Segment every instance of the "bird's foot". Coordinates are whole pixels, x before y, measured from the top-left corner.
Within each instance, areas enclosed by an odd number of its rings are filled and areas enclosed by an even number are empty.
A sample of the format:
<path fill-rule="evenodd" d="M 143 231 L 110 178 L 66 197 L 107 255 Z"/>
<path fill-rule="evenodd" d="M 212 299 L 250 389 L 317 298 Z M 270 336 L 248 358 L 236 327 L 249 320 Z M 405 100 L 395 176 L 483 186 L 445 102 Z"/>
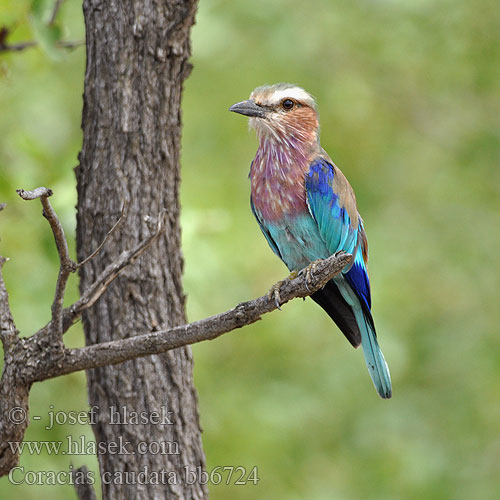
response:
<path fill-rule="evenodd" d="M 283 280 L 281 280 L 272 286 L 267 295 L 270 300 L 274 299 L 277 308 L 281 311 L 281 303 L 280 290 L 283 285 L 287 280 L 291 280 L 297 277 L 299 273 L 297 270 L 293 270 L 288 277 Z"/>
<path fill-rule="evenodd" d="M 301 270 L 299 274 L 304 275 L 305 273 L 305 284 L 308 291 L 310 291 L 309 286 L 313 279 L 313 277 L 317 269 L 319 263 L 322 262 L 322 259 L 317 259 L 309 264 L 309 265 Z"/>

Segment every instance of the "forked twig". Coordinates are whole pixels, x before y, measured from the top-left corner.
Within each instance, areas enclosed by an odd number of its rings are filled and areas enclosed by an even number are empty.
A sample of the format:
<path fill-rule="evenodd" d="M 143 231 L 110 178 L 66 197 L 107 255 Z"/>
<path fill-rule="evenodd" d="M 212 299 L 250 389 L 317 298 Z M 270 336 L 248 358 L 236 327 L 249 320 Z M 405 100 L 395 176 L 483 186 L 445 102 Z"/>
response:
<path fill-rule="evenodd" d="M 97 248 L 87 257 L 83 261 L 79 262 L 76 266 L 77 269 L 81 267 L 97 256 L 104 246 L 110 237 L 121 223 L 124 219 L 128 206 L 125 202 L 122 207 L 121 214 L 118 220 L 107 233 L 103 240 Z"/>
<path fill-rule="evenodd" d="M 50 204 L 49 197 L 53 194 L 52 190 L 44 187 L 40 187 L 32 191 L 28 191 L 21 189 L 15 190 L 23 200 L 32 200 L 40 198 L 43 208 L 43 215 L 49 223 L 53 233 L 58 253 L 60 264 L 59 271 L 54 298 L 52 306 L 52 316 L 50 333 L 53 341 L 58 343 L 62 342 L 63 326 L 63 307 L 64 297 L 68 279 L 71 273 L 76 270 L 76 263 L 71 260 L 67 242 L 63 228 L 56 213 Z"/>

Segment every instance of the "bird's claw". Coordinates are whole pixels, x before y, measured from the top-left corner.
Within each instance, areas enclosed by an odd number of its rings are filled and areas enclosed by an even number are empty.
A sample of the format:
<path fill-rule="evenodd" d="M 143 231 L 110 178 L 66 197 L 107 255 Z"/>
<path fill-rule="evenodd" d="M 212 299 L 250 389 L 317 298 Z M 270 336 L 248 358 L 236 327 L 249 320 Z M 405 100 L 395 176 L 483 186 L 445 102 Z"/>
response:
<path fill-rule="evenodd" d="M 300 274 L 305 274 L 305 285 L 307 290 L 310 291 L 309 284 L 313 281 L 313 277 L 317 269 L 318 265 L 322 260 L 321 259 L 317 259 L 309 264 L 309 265 L 300 271 Z"/>
<path fill-rule="evenodd" d="M 297 270 L 293 270 L 287 278 L 278 282 L 272 286 L 267 295 L 270 300 L 274 299 L 277 309 L 281 310 L 281 303 L 280 290 L 282 286 L 287 280 L 291 280 L 297 277 L 299 273 Z"/>
<path fill-rule="evenodd" d="M 284 281 L 279 281 L 279 282 L 273 285 L 269 291 L 267 295 L 270 300 L 274 299 L 275 304 L 278 309 L 281 310 L 280 304 L 281 302 L 280 292 L 280 288 L 283 282 Z"/>

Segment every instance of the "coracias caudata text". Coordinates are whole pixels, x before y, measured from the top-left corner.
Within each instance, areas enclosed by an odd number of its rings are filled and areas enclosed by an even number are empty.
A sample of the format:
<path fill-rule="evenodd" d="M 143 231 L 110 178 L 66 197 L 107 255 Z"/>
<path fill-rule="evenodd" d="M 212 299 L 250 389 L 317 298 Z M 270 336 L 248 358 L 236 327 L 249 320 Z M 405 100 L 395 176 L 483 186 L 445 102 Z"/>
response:
<path fill-rule="evenodd" d="M 330 316 L 354 347 L 362 346 L 367 367 L 378 394 L 383 398 L 390 398 L 392 393 L 389 369 L 378 344 L 371 309 L 370 285 L 367 271 L 368 245 L 362 219 L 358 212 L 354 192 L 347 179 L 322 148 L 319 141 L 319 120 L 315 100 L 302 88 L 289 84 L 256 87 L 248 100 L 232 105 L 229 110 L 250 117 L 249 124 L 257 133 L 259 145 L 250 169 L 251 191 L 251 208 L 270 247 L 291 271 L 307 268 L 317 259 L 324 259 L 341 250 L 353 255 L 353 261 L 322 288 L 311 296 Z"/>

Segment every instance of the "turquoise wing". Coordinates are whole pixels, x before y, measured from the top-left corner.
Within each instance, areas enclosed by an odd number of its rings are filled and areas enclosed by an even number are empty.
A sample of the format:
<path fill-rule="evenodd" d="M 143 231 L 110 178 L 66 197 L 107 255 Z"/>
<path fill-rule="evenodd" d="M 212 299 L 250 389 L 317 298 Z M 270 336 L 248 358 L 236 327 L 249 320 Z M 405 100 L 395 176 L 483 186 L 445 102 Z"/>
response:
<path fill-rule="evenodd" d="M 351 327 L 351 331 L 355 333 L 359 331 L 367 368 L 379 395 L 383 398 L 390 398 L 392 394 L 391 380 L 388 367 L 377 341 L 374 323 L 371 313 L 371 302 L 370 285 L 366 266 L 367 254 L 367 242 L 361 218 L 357 211 L 354 194 L 352 189 L 343 175 L 334 165 L 324 158 L 318 157 L 311 164 L 305 180 L 308 207 L 331 254 L 341 250 L 353 255 L 353 262 L 343 270 L 341 274 L 328 283 L 324 290 L 320 291 L 320 300 L 315 299 L 330 315 L 349 338 L 348 333 L 343 327 L 346 322 L 351 325 L 354 317 L 357 329 Z M 349 311 L 346 315 L 346 306 Z"/>

